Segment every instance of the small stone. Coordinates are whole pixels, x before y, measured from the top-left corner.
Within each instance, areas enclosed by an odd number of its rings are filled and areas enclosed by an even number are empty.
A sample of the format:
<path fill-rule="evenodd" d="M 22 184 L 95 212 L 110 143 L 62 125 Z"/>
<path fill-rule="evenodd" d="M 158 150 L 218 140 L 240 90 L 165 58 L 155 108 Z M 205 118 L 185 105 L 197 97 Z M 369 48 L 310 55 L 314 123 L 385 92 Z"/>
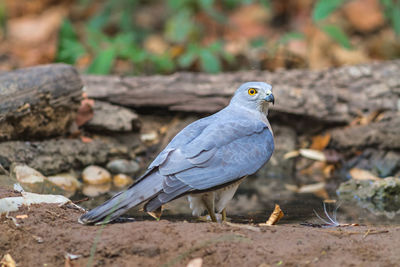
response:
<path fill-rule="evenodd" d="M 109 162 L 106 167 L 110 172 L 116 174 L 121 173 L 131 175 L 135 174 L 140 168 L 139 164 L 136 161 L 132 160 L 120 159 L 116 159 Z"/>
<path fill-rule="evenodd" d="M 113 177 L 113 182 L 114 186 L 121 188 L 129 185 L 133 183 L 133 179 L 130 177 L 124 174 L 118 174 Z"/>
<path fill-rule="evenodd" d="M 100 195 L 108 192 L 111 188 L 111 183 L 107 183 L 105 184 L 101 184 L 97 185 L 87 184 L 84 185 L 82 191 L 83 194 L 89 197 L 96 197 Z"/>
<path fill-rule="evenodd" d="M 53 183 L 65 190 L 73 192 L 80 188 L 81 184 L 78 180 L 76 176 L 70 173 L 61 173 L 56 175 L 48 177 L 48 180 Z"/>
<path fill-rule="evenodd" d="M 12 173 L 14 174 L 16 179 L 21 183 L 43 183 L 46 178 L 44 175 L 32 168 L 26 165 L 15 165 L 12 169 Z"/>
<path fill-rule="evenodd" d="M 25 191 L 34 193 L 45 194 L 59 194 L 69 196 L 71 192 L 67 192 L 58 186 L 52 183 L 42 174 L 36 170 L 26 165 L 11 164 L 11 177 L 18 181 Z"/>
<path fill-rule="evenodd" d="M 94 107 L 94 116 L 85 126 L 92 130 L 97 131 L 122 132 L 128 132 L 138 129 L 140 124 L 138 115 L 130 109 L 100 101 L 96 101 Z"/>
<path fill-rule="evenodd" d="M 154 131 L 151 132 L 142 134 L 140 138 L 142 142 L 155 142 L 153 141 L 157 140 L 158 135 L 156 135 L 158 134 Z"/>
<path fill-rule="evenodd" d="M 95 185 L 105 184 L 111 182 L 111 174 L 105 169 L 101 167 L 93 165 L 87 167 L 83 170 L 82 175 L 83 180 L 86 184 Z"/>

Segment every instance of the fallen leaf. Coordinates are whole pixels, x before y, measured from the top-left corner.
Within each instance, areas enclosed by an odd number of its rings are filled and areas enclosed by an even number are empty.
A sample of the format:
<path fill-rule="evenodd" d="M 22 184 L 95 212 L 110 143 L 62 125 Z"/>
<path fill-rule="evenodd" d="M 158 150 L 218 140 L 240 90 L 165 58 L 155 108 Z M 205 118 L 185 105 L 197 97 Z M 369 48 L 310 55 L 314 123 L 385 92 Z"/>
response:
<path fill-rule="evenodd" d="M 274 210 L 270 216 L 266 223 L 268 226 L 276 224 L 284 215 L 284 214 L 279 205 L 277 204 L 275 204 L 275 208 Z"/>
<path fill-rule="evenodd" d="M 16 263 L 13 258 L 12 258 L 10 254 L 5 254 L 1 261 L 0 262 L 0 266 L 3 267 L 16 267 Z"/>
<path fill-rule="evenodd" d="M 317 150 L 324 150 L 330 142 L 331 136 L 328 132 L 328 134 L 315 136 L 312 139 L 312 143 L 310 147 L 310 149 Z"/>
<path fill-rule="evenodd" d="M 349 1 L 343 8 L 344 13 L 348 21 L 355 29 L 361 32 L 368 32 L 373 31 L 377 29 L 384 24 L 385 20 L 384 18 L 382 9 L 379 0 L 355 0 L 353 1 Z"/>
<path fill-rule="evenodd" d="M 381 179 L 372 173 L 366 170 L 361 169 L 357 168 L 352 168 L 349 172 L 352 178 L 356 180 L 372 180 L 377 181 L 381 180 Z"/>
<path fill-rule="evenodd" d="M 151 53 L 160 55 L 164 54 L 167 50 L 168 49 L 168 45 L 167 43 L 161 35 L 153 34 L 155 35 L 150 35 L 144 42 L 144 47 L 147 51 Z"/>
<path fill-rule="evenodd" d="M 300 187 L 297 192 L 300 193 L 315 193 L 323 189 L 325 189 L 325 182 L 319 182 L 321 183 L 317 183 L 305 185 Z"/>
<path fill-rule="evenodd" d="M 299 151 L 300 155 L 306 158 L 312 159 L 313 160 L 322 161 L 326 161 L 326 158 L 323 152 L 317 150 L 309 149 L 300 149 Z"/>
<path fill-rule="evenodd" d="M 286 160 L 287 159 L 293 158 L 299 156 L 300 154 L 298 150 L 293 150 L 295 151 L 290 151 L 284 154 L 283 158 Z"/>
<path fill-rule="evenodd" d="M 201 267 L 203 263 L 203 259 L 201 258 L 196 258 L 191 260 L 190 260 L 188 264 L 187 263 L 187 267 Z"/>
<path fill-rule="evenodd" d="M 163 208 L 163 206 L 161 206 L 161 207 L 153 211 L 149 212 L 146 213 L 158 221 L 160 220 L 162 214 Z"/>
<path fill-rule="evenodd" d="M 76 123 L 78 126 L 82 126 L 83 125 L 87 122 L 92 119 L 94 114 L 93 110 L 95 103 L 96 102 L 92 99 L 86 98 L 84 92 L 83 97 L 80 107 L 79 106 L 78 112 L 76 116 Z"/>
<path fill-rule="evenodd" d="M 285 188 L 290 191 L 294 192 L 298 192 L 299 188 L 298 186 L 290 184 L 284 184 Z"/>
<path fill-rule="evenodd" d="M 328 164 L 330 165 L 326 165 L 323 170 L 323 173 L 325 178 L 329 178 L 331 177 L 333 172 L 335 168 L 336 167 L 332 164 Z"/>
<path fill-rule="evenodd" d="M 17 215 L 16 218 L 19 219 L 23 219 L 28 218 L 28 215 L 24 214 L 22 215 Z"/>

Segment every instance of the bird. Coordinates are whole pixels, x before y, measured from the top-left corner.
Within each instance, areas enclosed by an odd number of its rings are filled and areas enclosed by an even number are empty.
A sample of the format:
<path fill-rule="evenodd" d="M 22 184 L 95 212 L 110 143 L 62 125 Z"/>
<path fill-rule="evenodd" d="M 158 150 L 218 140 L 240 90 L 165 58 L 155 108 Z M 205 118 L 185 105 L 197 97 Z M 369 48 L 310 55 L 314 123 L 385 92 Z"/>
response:
<path fill-rule="evenodd" d="M 274 150 L 274 138 L 272 129 L 267 117 L 269 108 L 275 101 L 271 85 L 264 82 L 246 82 L 236 90 L 228 105 L 221 110 L 207 117 L 198 120 L 190 124 L 180 131 L 158 155 L 139 179 L 126 190 L 118 193 L 106 202 L 82 215 L 78 220 L 81 224 L 101 224 L 113 221 L 130 209 L 144 203 L 143 211 L 160 216 L 163 205 L 182 196 L 187 196 L 191 207 L 193 216 L 199 216 L 207 210 L 211 220 L 217 222 L 217 213 L 222 217 L 222 221 L 226 221 L 226 206 L 233 197 L 240 183 L 249 175 L 253 174 L 269 160 Z"/>

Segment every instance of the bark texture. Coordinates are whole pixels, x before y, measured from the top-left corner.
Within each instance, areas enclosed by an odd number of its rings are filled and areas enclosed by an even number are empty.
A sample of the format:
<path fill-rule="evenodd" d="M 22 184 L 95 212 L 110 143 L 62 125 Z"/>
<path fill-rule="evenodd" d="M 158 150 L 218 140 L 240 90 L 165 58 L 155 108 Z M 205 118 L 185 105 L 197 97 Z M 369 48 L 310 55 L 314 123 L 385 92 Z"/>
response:
<path fill-rule="evenodd" d="M 73 67 L 65 64 L 52 64 L 16 70 L 17 71 L 0 73 L 0 140 L 39 138 L 63 134 L 67 131 L 69 124 L 74 120 L 76 112 L 79 106 L 83 85 L 78 73 Z"/>
<path fill-rule="evenodd" d="M 167 109 L 173 111 L 208 113 L 213 113 L 227 105 L 234 91 L 241 83 L 249 81 L 265 81 L 272 84 L 276 101 L 274 109 L 277 113 L 299 115 L 326 123 L 347 124 L 357 116 L 374 111 L 398 111 L 399 107 L 400 83 L 400 60 L 385 62 L 345 67 L 320 71 L 300 70 L 279 71 L 274 73 L 263 71 L 251 71 L 214 75 L 186 73 L 178 73 L 168 76 L 130 77 L 106 76 L 83 76 L 84 81 L 89 97 L 105 100 L 117 104 L 138 108 Z"/>

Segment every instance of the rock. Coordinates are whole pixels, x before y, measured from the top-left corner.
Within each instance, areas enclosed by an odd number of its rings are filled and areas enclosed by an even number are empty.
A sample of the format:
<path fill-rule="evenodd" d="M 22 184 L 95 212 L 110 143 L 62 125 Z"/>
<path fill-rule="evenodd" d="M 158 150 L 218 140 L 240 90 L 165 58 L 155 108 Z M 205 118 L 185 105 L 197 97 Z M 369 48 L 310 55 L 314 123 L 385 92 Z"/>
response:
<path fill-rule="evenodd" d="M 12 169 L 12 173 L 14 174 L 16 179 L 21 183 L 32 183 L 30 184 L 37 183 L 43 183 L 46 178 L 44 175 L 32 168 L 26 165 L 15 165 Z"/>
<path fill-rule="evenodd" d="M 158 135 L 157 132 L 153 131 L 150 131 L 152 132 L 142 134 L 140 137 L 141 141 L 143 142 L 147 142 L 151 143 L 156 141 L 158 139 Z"/>
<path fill-rule="evenodd" d="M 48 177 L 48 180 L 53 183 L 65 190 L 68 191 L 74 192 L 81 187 L 81 183 L 80 183 L 75 175 L 70 173 L 61 173 L 56 175 Z"/>
<path fill-rule="evenodd" d="M 25 164 L 39 171 L 45 175 L 51 175 L 63 172 L 67 172 L 73 169 L 82 169 L 87 166 L 92 165 L 104 165 L 113 158 L 126 158 L 130 157 L 130 152 L 139 147 L 140 143 L 139 137 L 133 134 L 127 134 L 130 142 L 125 142 L 121 145 L 121 141 L 113 137 L 96 137 L 90 142 L 84 142 L 79 138 L 74 139 L 68 138 L 61 138 L 47 139 L 43 141 L 37 141 L 33 142 L 27 141 L 14 141 L 0 142 L 0 164 L 6 169 L 10 168 L 11 163 L 18 162 Z"/>
<path fill-rule="evenodd" d="M 124 174 L 118 174 L 113 177 L 113 182 L 114 186 L 121 188 L 129 185 L 133 183 L 133 179 L 130 177 Z"/>
<path fill-rule="evenodd" d="M 369 210 L 376 215 L 384 215 L 392 219 L 400 210 L 400 177 L 388 177 L 374 182 L 369 181 L 352 179 L 341 184 L 337 191 L 337 193 L 342 201 L 357 199 L 359 205 Z"/>
<path fill-rule="evenodd" d="M 138 115 L 130 109 L 100 101 L 96 101 L 94 105 L 94 117 L 84 126 L 92 130 L 97 131 L 122 132 L 129 132 L 139 128 L 140 124 L 138 119 Z"/>
<path fill-rule="evenodd" d="M 7 175 L 1 175 L 0 173 L 0 187 L 6 188 L 9 189 L 13 189 L 13 185 L 18 182 L 15 178 Z"/>
<path fill-rule="evenodd" d="M 133 160 L 120 159 L 116 159 L 109 162 L 106 167 L 110 172 L 116 174 L 121 173 L 129 175 L 132 175 L 139 171 L 140 167 L 138 163 L 137 162 Z"/>
<path fill-rule="evenodd" d="M 108 192 L 111 188 L 111 183 L 107 183 L 105 184 L 97 184 L 99 185 L 85 184 L 83 186 L 82 193 L 87 196 L 90 197 L 96 197 L 100 195 Z"/>
<path fill-rule="evenodd" d="M 83 181 L 87 184 L 93 185 L 97 185 L 109 183 L 111 182 L 111 174 L 105 169 L 101 167 L 93 165 L 87 167 L 83 170 L 82 175 Z"/>
<path fill-rule="evenodd" d="M 11 171 L 11 177 L 18 181 L 25 191 L 41 194 L 53 194 L 70 195 L 70 192 L 67 192 L 58 186 L 52 183 L 42 174 L 36 170 L 26 165 L 22 165 L 12 164 L 10 169 Z"/>

